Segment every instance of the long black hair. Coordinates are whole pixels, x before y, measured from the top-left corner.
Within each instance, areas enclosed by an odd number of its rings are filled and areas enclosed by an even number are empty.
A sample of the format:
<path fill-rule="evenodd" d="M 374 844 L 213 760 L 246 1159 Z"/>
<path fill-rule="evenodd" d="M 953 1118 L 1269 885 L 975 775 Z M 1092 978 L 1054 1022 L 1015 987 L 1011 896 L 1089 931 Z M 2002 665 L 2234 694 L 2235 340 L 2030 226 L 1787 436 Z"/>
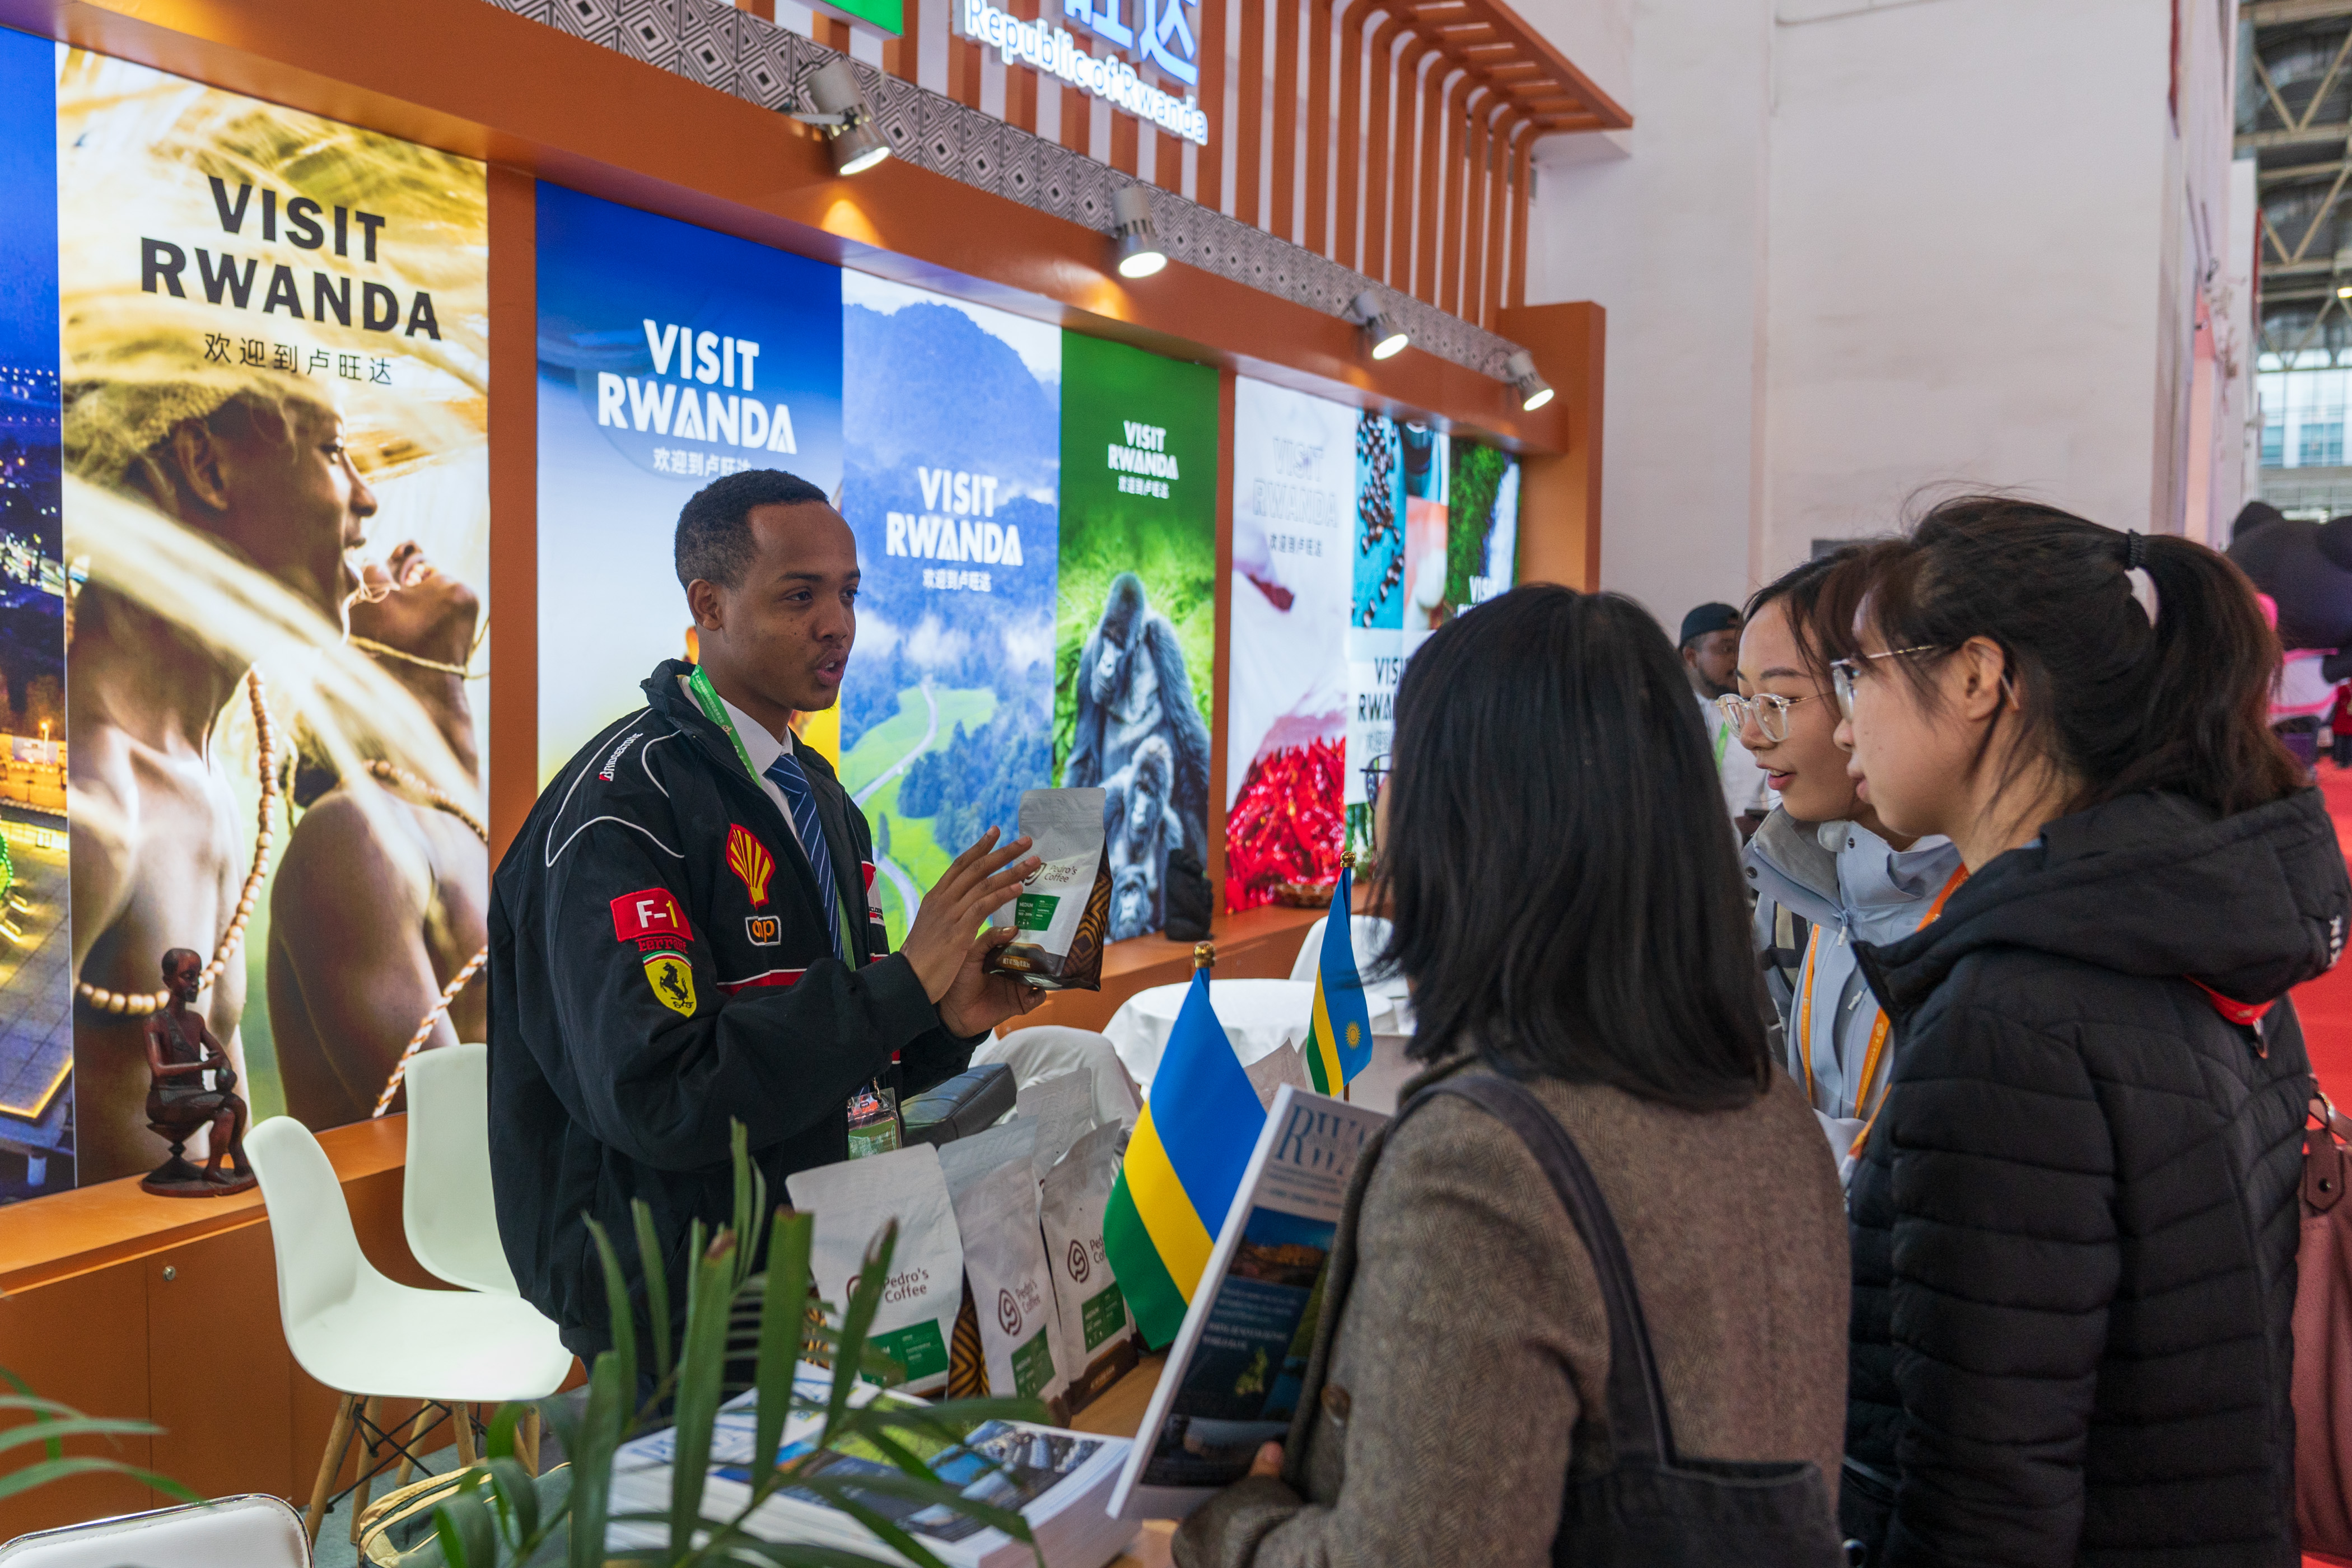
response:
<path fill-rule="evenodd" d="M 1448 622 L 1411 659 L 1400 683 L 1379 882 L 1394 916 L 1394 934 L 1381 962 L 1412 979 L 1418 1028 L 1411 1054 L 1430 1060 L 1466 1047 L 1506 1072 L 1611 1084 L 1643 1098 L 1696 1110 L 1748 1103 L 1769 1082 L 1769 1058 L 1733 833 L 1688 681 L 1668 636 L 1643 608 L 1623 597 L 1530 584 Z"/>
<path fill-rule="evenodd" d="M 1863 580 L 1859 568 L 1874 546 L 1853 542 L 1801 563 L 1756 591 L 1746 603 L 1741 616 L 1743 626 L 1751 625 L 1763 611 L 1774 604 L 1781 605 L 1802 662 L 1827 691 L 1831 661 L 1850 652 L 1851 626 Z"/>
<path fill-rule="evenodd" d="M 2015 707 L 2003 706 L 1987 730 L 1973 764 L 1980 767 L 2005 743 L 2003 788 L 2042 758 L 2081 781 L 2068 809 L 2078 811 L 2138 790 L 2174 791 L 2226 816 L 2279 799 L 2304 783 L 2301 770 L 2267 726 L 2268 704 L 2283 656 L 2248 581 L 2226 557 L 2183 538 L 2122 533 L 2042 504 L 1996 495 L 1946 500 L 1923 516 L 1909 538 L 1871 549 L 1862 616 L 1889 648 L 1927 647 L 1929 654 L 1889 659 L 1924 700 L 1934 700 L 1937 658 L 1980 636 L 2000 646 L 2011 673 Z M 2144 568 L 2158 595 L 2155 624 L 2134 595 L 2129 570 Z"/>

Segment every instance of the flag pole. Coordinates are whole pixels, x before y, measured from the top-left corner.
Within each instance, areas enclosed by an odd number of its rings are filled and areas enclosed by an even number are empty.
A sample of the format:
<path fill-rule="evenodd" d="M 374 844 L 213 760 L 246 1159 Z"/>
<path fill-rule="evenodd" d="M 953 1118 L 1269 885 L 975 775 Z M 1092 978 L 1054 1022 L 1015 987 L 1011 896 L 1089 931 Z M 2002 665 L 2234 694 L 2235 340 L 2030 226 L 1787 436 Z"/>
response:
<path fill-rule="evenodd" d="M 1356 853 L 1350 846 L 1342 849 L 1340 859 L 1343 875 L 1351 873 L 1356 864 Z M 1352 953 L 1352 896 L 1349 900 L 1349 905 L 1343 917 L 1349 921 L 1347 934 Z M 1342 1079 L 1342 1098 L 1345 1102 L 1352 1103 L 1351 1080 Z"/>

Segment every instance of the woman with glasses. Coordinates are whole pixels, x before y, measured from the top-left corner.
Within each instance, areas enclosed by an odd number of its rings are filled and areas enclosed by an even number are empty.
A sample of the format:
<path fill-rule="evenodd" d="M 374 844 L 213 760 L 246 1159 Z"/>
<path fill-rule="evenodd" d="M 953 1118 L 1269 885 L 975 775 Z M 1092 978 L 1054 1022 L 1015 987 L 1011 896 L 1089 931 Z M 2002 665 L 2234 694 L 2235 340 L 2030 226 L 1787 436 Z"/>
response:
<path fill-rule="evenodd" d="M 1860 546 L 1800 566 L 1758 592 L 1745 609 L 1738 662 L 1739 692 L 1720 701 L 1781 801 L 1747 845 L 1745 872 L 1757 897 L 1753 929 L 1781 1026 L 1780 1056 L 1791 1077 L 1804 1088 L 1843 1177 L 1890 1081 L 1894 1044 L 1889 1025 L 1860 973 L 1856 942 L 1893 941 L 1919 928 L 1961 876 L 1959 854 L 1948 837 L 1896 834 L 1858 795 L 1835 735 L 1838 717 L 1830 690 L 1829 658 L 1842 621 L 1850 626 Z"/>
<path fill-rule="evenodd" d="M 2290 1392 L 2301 1134 L 2313 1080 L 2287 988 L 2328 968 L 2341 951 L 2352 891 L 2329 815 L 2265 722 L 2281 653 L 2243 577 L 2217 553 L 2181 539 L 2118 533 L 2039 504 L 1974 497 L 1935 508 L 1911 536 L 1867 557 L 1852 653 L 1832 666 L 1860 792 L 1893 833 L 1949 836 L 1970 873 L 1930 926 L 1860 950 L 1863 966 L 1901 1042 L 1892 1086 L 1850 1186 L 1854 1288 L 1845 1503 L 1847 1525 L 1885 1563 L 2295 1565 L 2294 1431 Z"/>

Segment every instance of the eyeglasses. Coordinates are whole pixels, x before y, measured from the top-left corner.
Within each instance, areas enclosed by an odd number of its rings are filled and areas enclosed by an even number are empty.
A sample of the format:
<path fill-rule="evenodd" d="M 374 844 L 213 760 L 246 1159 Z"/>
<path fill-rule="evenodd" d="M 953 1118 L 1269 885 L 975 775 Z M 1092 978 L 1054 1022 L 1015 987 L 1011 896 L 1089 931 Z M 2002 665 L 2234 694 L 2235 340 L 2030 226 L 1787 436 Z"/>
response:
<path fill-rule="evenodd" d="M 1853 718 L 1853 696 L 1855 686 L 1866 665 L 1879 659 L 1944 651 L 1934 645 L 1919 645 L 1903 648 L 1860 655 L 1856 658 L 1832 660 L 1831 667 L 1833 685 L 1840 708 L 1847 721 Z"/>
<path fill-rule="evenodd" d="M 1751 720 L 1767 739 L 1775 742 L 1786 742 L 1790 732 L 1789 710 L 1819 694 L 1790 698 L 1773 693 L 1760 693 L 1751 699 L 1727 693 L 1715 700 L 1720 712 L 1737 731 Z"/>
<path fill-rule="evenodd" d="M 1368 812 L 1375 808 L 1391 766 L 1391 757 L 1384 753 L 1363 763 L 1360 770 L 1364 783 L 1365 803 Z"/>

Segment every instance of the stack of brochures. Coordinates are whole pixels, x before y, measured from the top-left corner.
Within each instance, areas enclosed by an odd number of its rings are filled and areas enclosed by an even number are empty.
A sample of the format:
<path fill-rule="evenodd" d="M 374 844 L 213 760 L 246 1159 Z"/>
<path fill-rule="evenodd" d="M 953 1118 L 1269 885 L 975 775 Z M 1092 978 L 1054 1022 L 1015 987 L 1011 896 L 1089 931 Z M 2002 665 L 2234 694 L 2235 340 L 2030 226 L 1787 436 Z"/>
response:
<path fill-rule="evenodd" d="M 1101 1568 L 1126 1549 L 1137 1532 L 1135 1523 L 1115 1519 L 1106 1507 L 1130 1446 L 1128 1441 L 1025 1423 L 991 1419 L 952 1445 L 903 1431 L 899 1436 L 941 1479 L 961 1486 L 966 1497 L 1024 1514 L 1047 1568 Z M 895 1522 L 950 1568 L 1006 1568 L 1034 1563 L 1027 1544 L 960 1513 L 878 1490 L 857 1494 L 864 1505 Z M 814 1544 L 895 1558 L 896 1553 L 857 1521 L 807 1491 L 786 1490 L 771 1497 L 745 1522 L 748 1532 L 761 1542 Z M 705 1519 L 730 1520 L 750 1503 L 755 1421 L 752 1394 L 730 1402 L 718 1416 L 702 1510 Z M 625 1444 L 615 1458 L 611 1513 L 667 1512 L 672 1485 L 673 1431 L 666 1429 Z M 818 1471 L 836 1479 L 899 1474 L 886 1458 L 854 1442 L 819 1460 Z M 629 1521 L 609 1526 L 608 1549 L 655 1547 L 667 1541 L 664 1525 Z M 817 1415 L 795 1415 L 786 1426 L 781 1457 L 786 1460 L 811 1449 L 823 1424 Z M 802 1393 L 823 1398 L 830 1374 L 795 1380 Z M 861 1405 L 878 1392 L 861 1384 L 852 1396 Z"/>

